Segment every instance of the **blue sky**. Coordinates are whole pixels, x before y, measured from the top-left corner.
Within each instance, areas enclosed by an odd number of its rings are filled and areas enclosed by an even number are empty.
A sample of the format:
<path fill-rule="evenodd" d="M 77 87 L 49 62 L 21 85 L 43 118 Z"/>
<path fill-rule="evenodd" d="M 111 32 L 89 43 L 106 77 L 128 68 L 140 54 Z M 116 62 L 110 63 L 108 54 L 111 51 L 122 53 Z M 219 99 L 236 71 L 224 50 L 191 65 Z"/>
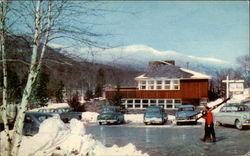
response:
<path fill-rule="evenodd" d="M 117 10 L 114 12 L 108 12 L 101 16 L 84 18 L 90 22 L 99 24 L 94 27 L 94 31 L 111 34 L 112 36 L 105 38 L 104 41 L 112 45 L 119 45 L 123 46 L 132 45 L 145 45 L 161 51 L 165 51 L 169 50 L 178 52 L 186 55 L 190 55 L 200 57 L 212 57 L 224 60 L 230 62 L 234 62 L 236 57 L 246 54 L 249 54 L 249 9 L 247 1 L 186 1 L 188 2 L 180 1 L 155 1 L 157 2 L 147 1 L 140 2 L 138 1 L 115 1 L 111 2 L 103 1 L 103 7 L 108 10 Z"/>

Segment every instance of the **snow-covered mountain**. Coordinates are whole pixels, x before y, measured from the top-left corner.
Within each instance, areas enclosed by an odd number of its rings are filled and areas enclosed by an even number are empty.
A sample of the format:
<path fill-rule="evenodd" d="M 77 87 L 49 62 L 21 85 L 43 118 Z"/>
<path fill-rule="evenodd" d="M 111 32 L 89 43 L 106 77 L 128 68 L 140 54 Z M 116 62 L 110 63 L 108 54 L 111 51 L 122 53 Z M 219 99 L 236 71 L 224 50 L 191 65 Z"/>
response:
<path fill-rule="evenodd" d="M 90 50 L 86 48 L 75 48 L 52 44 L 51 46 L 55 48 L 62 48 L 62 51 L 66 51 L 87 59 L 89 60 L 93 60 L 97 62 L 111 65 L 120 66 L 131 68 L 139 70 L 145 70 L 147 67 L 149 61 L 162 60 L 175 60 L 176 65 L 186 68 L 192 69 L 200 72 L 208 74 L 212 74 L 216 70 L 218 70 L 227 67 L 232 67 L 233 64 L 219 59 L 213 58 L 208 58 L 192 56 L 185 55 L 174 51 L 162 51 L 143 45 L 132 45 L 114 48 L 103 50 L 95 48 Z"/>

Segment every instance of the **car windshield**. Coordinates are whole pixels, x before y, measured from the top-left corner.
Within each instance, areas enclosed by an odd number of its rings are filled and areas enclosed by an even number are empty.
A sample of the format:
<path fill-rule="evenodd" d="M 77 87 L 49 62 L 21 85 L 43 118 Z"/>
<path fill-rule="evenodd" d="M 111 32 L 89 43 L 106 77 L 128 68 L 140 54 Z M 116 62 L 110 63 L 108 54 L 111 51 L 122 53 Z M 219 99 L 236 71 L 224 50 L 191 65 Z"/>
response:
<path fill-rule="evenodd" d="M 105 107 L 104 109 L 103 107 L 102 113 L 108 113 L 113 112 L 117 112 L 117 109 L 115 108 L 109 107 Z"/>
<path fill-rule="evenodd" d="M 194 107 L 182 107 L 178 109 L 180 110 L 178 111 L 194 111 Z"/>
<path fill-rule="evenodd" d="M 159 113 L 160 111 L 160 109 L 149 109 L 145 112 L 148 113 Z"/>
<path fill-rule="evenodd" d="M 233 107 L 233 111 L 249 111 L 249 110 L 248 106 L 244 105 L 238 105 L 240 106 Z"/>
<path fill-rule="evenodd" d="M 52 117 L 52 115 L 46 115 L 40 114 L 38 115 L 34 115 L 37 120 L 41 122 L 42 122 L 50 117 Z"/>

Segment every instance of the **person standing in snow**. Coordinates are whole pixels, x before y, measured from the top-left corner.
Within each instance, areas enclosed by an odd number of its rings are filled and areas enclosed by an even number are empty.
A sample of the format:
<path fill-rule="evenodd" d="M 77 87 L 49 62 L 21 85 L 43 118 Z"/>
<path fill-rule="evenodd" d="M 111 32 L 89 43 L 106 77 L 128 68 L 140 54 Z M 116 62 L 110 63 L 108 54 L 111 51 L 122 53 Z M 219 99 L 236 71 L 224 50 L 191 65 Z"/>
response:
<path fill-rule="evenodd" d="M 205 120 L 205 133 L 203 138 L 202 141 L 206 141 L 207 139 L 211 139 L 211 134 L 212 136 L 212 142 L 216 142 L 216 140 L 214 128 L 213 119 L 213 115 L 211 111 L 208 106 L 205 106 L 203 111 L 202 114 L 202 118 L 206 119 Z"/>

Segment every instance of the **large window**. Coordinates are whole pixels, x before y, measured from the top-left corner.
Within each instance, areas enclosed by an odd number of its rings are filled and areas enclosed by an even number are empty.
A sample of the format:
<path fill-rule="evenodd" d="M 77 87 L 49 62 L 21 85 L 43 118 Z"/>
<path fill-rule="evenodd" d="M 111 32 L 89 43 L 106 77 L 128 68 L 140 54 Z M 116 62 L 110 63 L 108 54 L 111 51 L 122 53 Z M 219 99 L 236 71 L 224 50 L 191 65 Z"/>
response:
<path fill-rule="evenodd" d="M 180 80 L 178 79 L 171 79 L 165 80 L 167 79 L 163 80 L 159 79 L 152 80 L 152 79 L 150 80 L 143 80 L 139 81 L 139 89 L 142 90 L 179 90 L 180 88 Z"/>
<path fill-rule="evenodd" d="M 182 103 L 181 99 L 124 99 L 123 106 L 124 104 L 125 108 L 132 109 L 145 109 L 149 106 L 160 106 L 165 109 L 174 109 L 179 107 Z"/>
<path fill-rule="evenodd" d="M 180 88 L 180 84 L 179 80 L 172 80 L 173 84 L 173 88 L 174 90 L 178 90 Z"/>

